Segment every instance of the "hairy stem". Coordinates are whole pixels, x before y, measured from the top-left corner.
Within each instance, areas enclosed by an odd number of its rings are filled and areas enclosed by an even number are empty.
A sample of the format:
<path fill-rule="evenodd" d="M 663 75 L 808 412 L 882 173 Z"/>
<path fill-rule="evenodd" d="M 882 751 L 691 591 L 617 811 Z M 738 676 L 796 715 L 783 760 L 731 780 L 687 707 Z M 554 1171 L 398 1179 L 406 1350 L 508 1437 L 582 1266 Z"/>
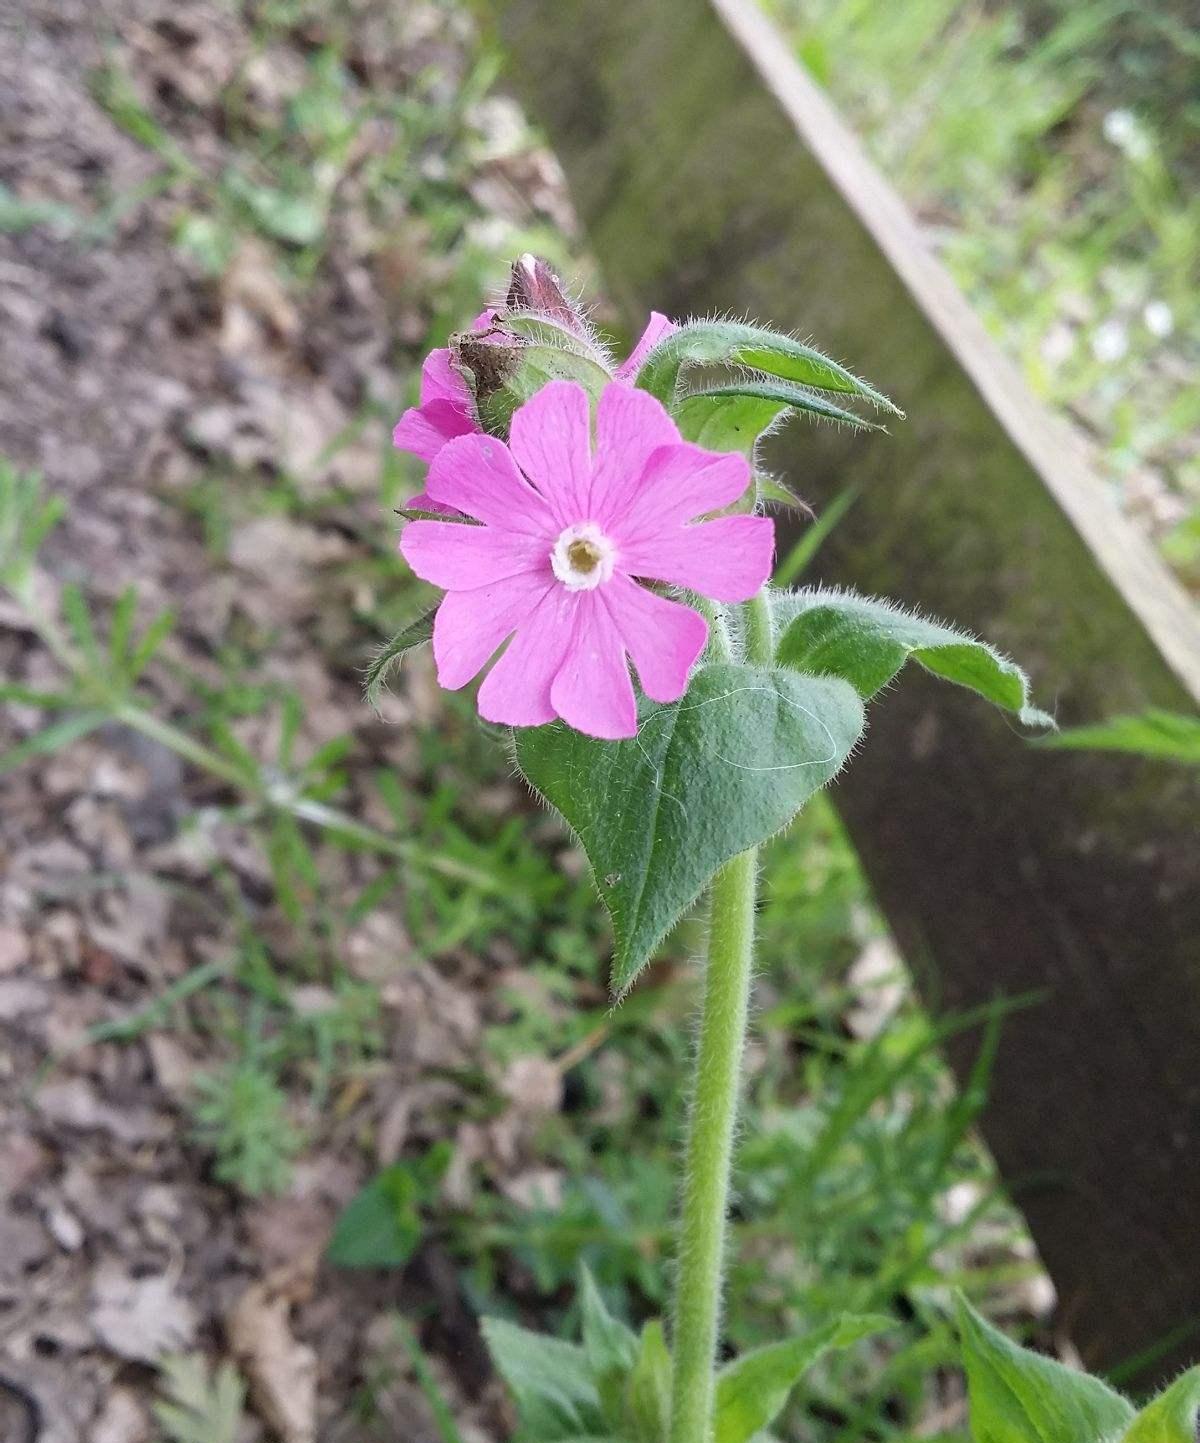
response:
<path fill-rule="evenodd" d="M 758 849 L 750 849 L 727 862 L 712 883 L 710 933 L 704 997 L 686 1155 L 675 1311 L 670 1443 L 710 1443 L 714 1395 L 713 1365 L 718 1332 L 733 1143 L 752 968 Z"/>
<path fill-rule="evenodd" d="M 748 601 L 744 609 L 747 660 L 758 666 L 770 666 L 774 658 L 773 620 L 766 592 L 764 589 Z"/>

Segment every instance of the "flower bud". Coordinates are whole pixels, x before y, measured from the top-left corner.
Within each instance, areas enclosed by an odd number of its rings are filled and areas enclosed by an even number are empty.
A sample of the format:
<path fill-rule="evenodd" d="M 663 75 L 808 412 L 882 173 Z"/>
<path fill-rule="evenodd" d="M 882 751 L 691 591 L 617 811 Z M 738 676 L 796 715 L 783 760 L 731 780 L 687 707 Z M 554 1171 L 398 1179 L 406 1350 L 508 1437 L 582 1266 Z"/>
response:
<path fill-rule="evenodd" d="M 530 253 L 524 253 L 513 263 L 506 303 L 509 311 L 528 313 L 550 320 L 581 337 L 588 338 L 588 330 L 582 314 L 576 305 L 566 295 L 560 278 L 546 261 Z"/>

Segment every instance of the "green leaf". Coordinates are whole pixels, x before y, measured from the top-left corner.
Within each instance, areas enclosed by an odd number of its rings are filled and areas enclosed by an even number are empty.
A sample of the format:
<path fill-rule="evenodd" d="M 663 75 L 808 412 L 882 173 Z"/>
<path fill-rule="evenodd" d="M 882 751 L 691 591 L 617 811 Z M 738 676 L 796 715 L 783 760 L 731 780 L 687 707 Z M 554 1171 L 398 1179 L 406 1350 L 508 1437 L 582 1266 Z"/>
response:
<path fill-rule="evenodd" d="M 724 365 L 758 372 L 820 390 L 829 390 L 863 398 L 871 404 L 897 414 L 903 414 L 883 395 L 820 352 L 788 336 L 746 323 L 727 321 L 698 321 L 682 326 L 649 351 L 637 375 L 637 385 L 651 392 L 669 406 L 676 399 L 681 373 L 686 367 Z"/>
<path fill-rule="evenodd" d="M 363 1188 L 344 1208 L 335 1225 L 327 1251 L 328 1258 L 334 1265 L 350 1268 L 381 1268 L 402 1266 L 412 1256 L 424 1231 L 419 1207 L 429 1191 L 426 1182 L 413 1165 L 398 1163 L 387 1168 Z"/>
<path fill-rule="evenodd" d="M 638 1355 L 629 1376 L 626 1393 L 627 1425 L 636 1443 L 666 1443 L 670 1417 L 671 1364 L 661 1321 L 654 1320 L 645 1324 L 642 1331 Z"/>
<path fill-rule="evenodd" d="M 1200 718 L 1158 709 L 1150 709 L 1140 714 L 1114 717 L 1103 722 L 1068 729 L 1039 741 L 1041 745 L 1070 749 L 1115 751 L 1160 759 L 1200 765 Z"/>
<path fill-rule="evenodd" d="M 86 711 L 71 715 L 46 727 L 15 747 L 0 755 L 0 776 L 13 770 L 32 758 L 51 754 L 93 732 L 110 720 L 110 713 L 106 711 Z"/>
<path fill-rule="evenodd" d="M 531 786 L 561 812 L 582 842 L 613 924 L 615 940 L 612 986 L 618 995 L 628 989 L 659 943 L 724 861 L 782 830 L 808 798 L 836 774 L 863 729 L 863 711 L 854 689 L 838 679 L 805 677 L 785 671 L 718 664 L 699 668 L 684 699 L 667 707 L 646 707 L 637 738 L 619 742 L 596 741 L 560 724 L 517 731 L 516 760 Z"/>
<path fill-rule="evenodd" d="M 1195 1443 L 1200 1436 L 1200 1367 L 1192 1367 L 1137 1414 L 1126 1433 L 1122 1435 L 1120 1443 Z"/>
<path fill-rule="evenodd" d="M 960 1295 L 958 1302 L 958 1319 L 968 1383 L 970 1422 L 974 1443 L 1100 1443 L 1121 1436 L 1135 1415 L 1131 1404 L 1102 1381 L 1018 1346 L 978 1315 Z"/>
<path fill-rule="evenodd" d="M 781 588 L 789 586 L 801 577 L 811 564 L 825 542 L 856 500 L 858 493 L 853 487 L 846 487 L 835 496 L 810 525 L 788 554 L 776 567 L 774 586 Z"/>
<path fill-rule="evenodd" d="M 583 1264 L 580 1269 L 579 1299 L 582 1315 L 582 1331 L 584 1351 L 608 1421 L 613 1424 L 619 1423 L 621 1418 L 620 1405 L 626 1379 L 638 1355 L 638 1337 L 624 1322 L 610 1314 L 589 1270 Z"/>
<path fill-rule="evenodd" d="M 751 457 L 758 440 L 790 410 L 799 410 L 860 429 L 883 429 L 809 390 L 779 382 L 744 382 L 701 390 L 682 397 L 673 406 L 672 413 L 684 439 L 714 451 L 739 451 Z"/>
<path fill-rule="evenodd" d="M 172 1443 L 236 1443 L 241 1428 L 244 1387 L 232 1364 L 223 1363 L 210 1374 L 207 1360 L 200 1354 L 165 1357 L 160 1363 L 166 1399 L 152 1404 L 156 1419 Z"/>
<path fill-rule="evenodd" d="M 973 690 L 1005 710 L 1016 712 L 1025 725 L 1051 727 L 1053 720 L 1030 704 L 1028 679 L 1021 668 L 990 646 L 961 631 L 902 610 L 890 602 L 862 597 L 852 592 L 817 588 L 794 593 L 772 593 L 780 664 L 811 674 L 839 676 L 851 683 L 864 699 L 870 699 L 895 677 L 910 656 L 934 674 Z"/>
<path fill-rule="evenodd" d="M 378 706 L 380 696 L 388 677 L 405 654 L 431 641 L 437 607 L 433 607 L 416 617 L 381 648 L 372 661 L 366 673 L 365 692 L 367 702 L 374 707 Z"/>
<path fill-rule="evenodd" d="M 604 1433 L 599 1400 L 583 1348 L 546 1335 L 531 1332 L 497 1317 L 482 1318 L 483 1333 L 496 1367 L 511 1390 L 518 1407 L 524 1433 L 537 1443 L 556 1443 Z"/>
<path fill-rule="evenodd" d="M 126 679 L 131 684 L 138 679 L 174 627 L 175 616 L 172 610 L 165 610 L 156 616 L 143 633 L 129 656 L 125 670 Z"/>
<path fill-rule="evenodd" d="M 273 238 L 297 247 L 311 246 L 321 238 L 326 225 L 326 206 L 323 198 L 315 191 L 306 194 L 290 193 L 275 187 L 258 185 L 235 171 L 226 176 L 225 184 L 230 193 L 240 201 L 261 229 Z"/>
<path fill-rule="evenodd" d="M 765 1346 L 740 1357 L 719 1372 L 716 1385 L 714 1443 L 748 1443 L 780 1414 L 796 1384 L 825 1351 L 854 1344 L 862 1339 L 895 1326 L 894 1319 L 880 1315 L 848 1316 L 832 1321 L 799 1338 Z"/>

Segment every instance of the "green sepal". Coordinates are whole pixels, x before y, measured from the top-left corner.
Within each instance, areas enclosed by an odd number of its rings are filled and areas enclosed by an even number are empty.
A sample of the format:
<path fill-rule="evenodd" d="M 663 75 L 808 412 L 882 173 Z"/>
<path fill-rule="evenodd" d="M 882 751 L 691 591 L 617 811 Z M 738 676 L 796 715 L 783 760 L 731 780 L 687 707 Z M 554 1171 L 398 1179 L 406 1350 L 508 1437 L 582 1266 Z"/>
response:
<path fill-rule="evenodd" d="M 669 1426 L 670 1411 L 671 1361 L 661 1321 L 653 1320 L 644 1325 L 636 1358 L 629 1375 L 626 1390 L 626 1429 L 636 1443 L 665 1443 Z"/>
<path fill-rule="evenodd" d="M 847 1316 L 830 1322 L 801 1337 L 759 1348 L 736 1359 L 720 1371 L 716 1381 L 714 1443 L 749 1443 L 780 1415 L 795 1385 L 822 1354 L 832 1348 L 847 1347 L 867 1337 L 895 1326 L 894 1319 L 880 1315 Z"/>
<path fill-rule="evenodd" d="M 378 651 L 367 670 L 364 684 L 366 700 L 373 708 L 378 706 L 380 696 L 388 677 L 404 655 L 426 644 L 431 640 L 437 607 L 432 607 L 418 615 Z"/>
<path fill-rule="evenodd" d="M 1191 1368 L 1141 1410 L 1120 1439 L 1120 1443 L 1196 1443 L 1200 1435 L 1200 1366 Z"/>
<path fill-rule="evenodd" d="M 516 759 L 529 784 L 561 813 L 581 841 L 613 924 L 615 940 L 611 987 L 618 996 L 628 989 L 663 938 L 725 861 L 781 831 L 808 799 L 837 773 L 859 736 L 864 722 L 862 705 L 852 686 L 842 680 L 729 664 L 711 664 L 698 668 L 683 699 L 668 706 L 645 706 L 637 738 L 618 742 L 597 741 L 559 723 L 516 732 Z"/>
<path fill-rule="evenodd" d="M 670 407 L 677 398 L 682 370 L 692 366 L 728 366 L 757 372 L 804 386 L 856 396 L 879 408 L 901 414 L 885 396 L 822 353 L 788 336 L 740 321 L 691 321 L 662 340 L 646 355 L 635 382 Z"/>
<path fill-rule="evenodd" d="M 482 1319 L 483 1334 L 496 1367 L 510 1389 L 518 1408 L 523 1437 L 541 1443 L 561 1443 L 586 1437 L 604 1437 L 606 1433 L 598 1394 L 583 1347 L 542 1334 L 534 1333 L 500 1318 L 486 1317 Z"/>
<path fill-rule="evenodd" d="M 526 343 L 543 345 L 583 356 L 596 362 L 607 370 L 610 358 L 604 348 L 580 319 L 574 328 L 547 316 L 531 312 L 508 311 L 503 314 L 501 324 L 504 330 L 518 336 Z"/>
<path fill-rule="evenodd" d="M 485 432 L 507 440 L 513 412 L 551 381 L 564 379 L 581 383 L 594 403 L 612 377 L 599 361 L 565 345 L 513 340 L 508 344 L 487 342 L 467 332 L 452 338 L 451 345 L 456 365 L 468 384 L 478 422 Z"/>
<path fill-rule="evenodd" d="M 938 676 L 973 690 L 1002 709 L 1016 713 L 1024 725 L 1053 728 L 1054 720 L 1031 704 L 1028 678 L 1022 669 L 995 649 L 964 632 L 905 611 L 891 603 L 839 590 L 813 588 L 795 592 L 770 593 L 777 640 L 776 658 L 779 664 L 808 674 L 838 676 L 851 683 L 862 698 L 869 700 L 893 679 L 910 657 Z"/>
<path fill-rule="evenodd" d="M 974 1443 L 1107 1443 L 1122 1437 L 1135 1415 L 1130 1403 L 1101 1380 L 1019 1346 L 985 1321 L 961 1296 L 957 1299 L 958 1319 L 968 1383 L 970 1425 Z"/>

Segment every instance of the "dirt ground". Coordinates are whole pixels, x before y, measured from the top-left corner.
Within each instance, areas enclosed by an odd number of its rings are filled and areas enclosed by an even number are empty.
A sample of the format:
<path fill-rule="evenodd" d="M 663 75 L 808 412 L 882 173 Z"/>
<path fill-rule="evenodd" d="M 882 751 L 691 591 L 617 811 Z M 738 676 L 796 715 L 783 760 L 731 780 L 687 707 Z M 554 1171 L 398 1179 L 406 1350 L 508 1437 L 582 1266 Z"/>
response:
<path fill-rule="evenodd" d="M 510 1420 L 449 1259 L 425 1247 L 402 1274 L 341 1274 L 319 1261 L 334 1216 L 376 1168 L 416 1138 L 452 1137 L 487 1169 L 519 1175 L 531 1124 L 526 1092 L 488 1124 L 466 1122 L 457 1085 L 422 1077 L 429 1059 L 475 1064 L 505 971 L 487 958 L 395 967 L 410 949 L 400 917 L 383 907 L 339 939 L 354 971 L 382 987 L 383 1058 L 319 1117 L 302 1090 L 291 1101 L 315 1136 L 284 1195 L 255 1202 L 213 1182 L 203 1156 L 188 1145 L 181 1102 L 195 1075 L 218 1059 L 202 1054 L 203 1038 L 151 1027 L 132 1041 L 82 1044 L 87 1028 L 135 1017 L 168 985 L 236 947 L 237 919 L 220 887 L 232 885 L 262 935 L 286 937 L 260 847 L 234 822 L 205 820 L 225 792 L 155 742 L 111 728 L 0 781 L 0 1440 L 50 1443 L 136 1443 L 161 1436 L 149 1413 L 161 1356 L 191 1351 L 237 1360 L 252 1389 L 245 1437 L 389 1439 L 433 1443 L 440 1437 L 389 1319 L 397 1307 L 422 1320 L 422 1341 L 466 1443 L 504 1437 Z M 0 236 L 0 450 L 69 502 L 42 560 L 49 573 L 104 603 L 135 581 L 145 617 L 171 603 L 180 620 L 151 681 L 166 715 L 190 705 L 183 678 L 220 679 L 219 656 L 248 626 L 273 636 L 266 669 L 298 688 L 307 706 L 302 745 L 354 734 L 354 768 L 409 766 L 408 742 L 395 722 L 421 713 L 420 672 L 390 704 L 389 725 L 363 706 L 360 671 L 371 637 L 350 618 L 368 609 L 345 564 L 377 549 L 379 442 L 375 433 L 321 456 L 372 398 L 393 407 L 430 321 L 422 296 L 424 261 L 405 244 L 380 249 L 348 166 L 326 262 L 302 293 L 282 287 L 266 246 L 246 235 L 221 279 L 210 279 L 170 241 L 178 194 L 155 188 L 163 157 L 122 130 L 96 98 L 95 75 L 116 58 L 199 166 L 216 174 L 228 143 L 217 123 L 216 95 L 241 65 L 252 105 L 271 110 L 284 75 L 324 38 L 312 31 L 258 59 L 232 6 L 159 0 L 21 0 L 0 12 L 0 180 L 14 195 L 108 220 L 102 240 L 43 225 Z M 349 5 L 352 67 L 397 90 L 421 69 L 458 66 L 453 29 L 415 6 Z M 185 501 L 212 472 L 266 481 L 285 471 L 326 499 L 318 520 L 266 513 L 234 526 L 227 565 L 214 565 L 201 517 Z M 0 611 L 0 663 L 6 676 L 34 687 L 56 683 L 51 664 L 10 605 Z M 11 706 L 0 723 L 0 744 L 13 745 L 43 723 L 31 707 Z M 338 852 L 346 886 L 360 888 L 380 870 L 369 858 Z M 384 1421 L 363 1425 L 353 1399 L 369 1378 Z M 247 717 L 241 740 L 261 750 L 263 721 Z"/>

